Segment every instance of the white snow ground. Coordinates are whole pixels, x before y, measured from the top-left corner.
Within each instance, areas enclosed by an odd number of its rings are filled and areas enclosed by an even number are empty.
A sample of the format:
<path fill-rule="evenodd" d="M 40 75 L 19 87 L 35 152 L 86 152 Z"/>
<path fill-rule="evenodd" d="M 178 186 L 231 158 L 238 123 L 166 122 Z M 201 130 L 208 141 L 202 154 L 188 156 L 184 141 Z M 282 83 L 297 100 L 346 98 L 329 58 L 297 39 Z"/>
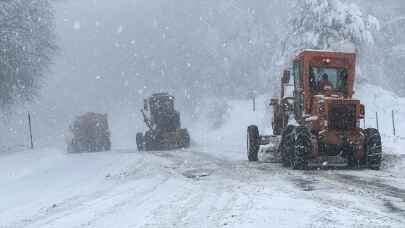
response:
<path fill-rule="evenodd" d="M 195 144 L 190 149 L 177 151 L 140 153 L 135 149 L 117 150 L 99 153 L 69 154 L 59 149 L 46 149 L 31 151 L 0 153 L 0 228 L 23 227 L 160 227 L 164 228 L 171 227 L 255 227 L 405 227 L 405 177 L 402 171 L 405 167 L 405 158 L 399 145 L 405 145 L 400 138 L 385 137 L 384 141 L 389 140 L 396 141 L 385 148 L 386 154 L 383 169 L 379 171 L 365 170 L 328 170 L 294 171 L 283 168 L 279 164 L 247 162 L 245 154 L 245 127 L 253 122 L 263 126 L 265 113 L 263 107 L 253 114 L 249 109 L 249 102 L 230 102 L 231 114 L 229 120 L 222 128 L 215 131 L 209 131 L 204 127 L 204 123 L 191 129 Z M 264 104 L 264 98 L 258 102 Z"/>
<path fill-rule="evenodd" d="M 67 154 L 58 150 L 47 150 L 29 151 L 5 155 L 0 158 L 1 184 L 0 227 L 402 227 L 405 221 L 405 180 L 402 174 L 385 169 L 381 171 L 293 171 L 284 169 L 277 164 L 259 163 L 249 163 L 243 160 L 228 160 L 214 156 L 221 151 L 199 152 L 194 148 L 182 151 L 139 153 L 134 150 L 127 150 L 87 154 Z"/>

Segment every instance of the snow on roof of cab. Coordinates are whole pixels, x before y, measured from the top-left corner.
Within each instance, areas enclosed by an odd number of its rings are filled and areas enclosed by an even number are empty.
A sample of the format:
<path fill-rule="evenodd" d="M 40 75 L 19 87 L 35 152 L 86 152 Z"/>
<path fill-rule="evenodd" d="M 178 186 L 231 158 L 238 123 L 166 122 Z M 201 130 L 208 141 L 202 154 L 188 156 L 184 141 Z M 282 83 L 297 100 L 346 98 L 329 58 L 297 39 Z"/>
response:
<path fill-rule="evenodd" d="M 336 53 L 341 53 L 354 54 L 354 52 L 345 52 L 341 51 L 327 50 L 311 49 L 304 49 L 300 51 L 303 52 L 321 52 Z"/>
<path fill-rule="evenodd" d="M 165 92 L 160 92 L 162 93 L 155 93 L 151 95 L 153 96 L 170 96 L 169 93 Z"/>
<path fill-rule="evenodd" d="M 173 100 L 175 99 L 175 97 L 166 92 L 163 92 L 159 93 L 155 93 L 151 95 L 151 98 L 158 98 L 167 97 Z"/>

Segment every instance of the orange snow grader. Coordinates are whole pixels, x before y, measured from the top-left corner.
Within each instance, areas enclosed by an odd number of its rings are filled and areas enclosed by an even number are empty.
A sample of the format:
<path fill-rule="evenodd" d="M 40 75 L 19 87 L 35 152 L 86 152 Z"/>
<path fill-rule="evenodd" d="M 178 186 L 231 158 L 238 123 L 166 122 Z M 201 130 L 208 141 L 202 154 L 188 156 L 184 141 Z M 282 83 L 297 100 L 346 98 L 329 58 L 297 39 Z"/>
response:
<path fill-rule="evenodd" d="M 303 50 L 293 61 L 292 70 L 285 70 L 281 80 L 281 97 L 271 99 L 271 105 L 273 109 L 273 136 L 260 136 L 258 127 L 254 125 L 248 127 L 247 134 L 247 153 L 249 161 L 257 161 L 259 151 L 264 151 L 276 154 L 284 166 L 296 169 L 306 169 L 312 167 L 345 167 L 379 169 L 381 164 L 382 156 L 382 145 L 379 130 L 370 128 L 364 129 L 360 127 L 360 122 L 365 116 L 365 106 L 358 100 L 353 98 L 354 90 L 356 57 L 354 53 L 347 53 L 311 50 Z M 269 144 L 276 145 L 270 150 Z"/>

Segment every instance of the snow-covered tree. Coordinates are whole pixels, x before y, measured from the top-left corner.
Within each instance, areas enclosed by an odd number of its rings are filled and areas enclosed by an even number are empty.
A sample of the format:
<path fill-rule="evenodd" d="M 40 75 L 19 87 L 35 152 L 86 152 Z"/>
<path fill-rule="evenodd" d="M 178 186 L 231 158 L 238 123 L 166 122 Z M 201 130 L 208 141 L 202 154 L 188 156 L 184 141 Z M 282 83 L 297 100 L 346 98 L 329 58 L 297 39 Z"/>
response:
<path fill-rule="evenodd" d="M 31 99 L 35 96 L 45 72 L 51 63 L 51 59 L 56 49 L 54 35 L 54 20 L 53 9 L 49 0 L 8 0 L 0 2 L 0 106 L 4 106 L 18 102 L 23 102 Z"/>
<path fill-rule="evenodd" d="M 365 46 L 374 46 L 374 39 L 373 32 L 377 31 L 380 26 L 378 21 L 374 16 L 368 15 L 364 15 L 358 6 L 353 3 L 346 3 L 339 0 L 298 0 L 294 7 L 290 19 L 290 30 L 283 46 L 283 55 L 291 55 L 296 51 L 303 48 L 322 49 L 329 49 L 342 50 L 353 49 L 359 53 Z"/>
<path fill-rule="evenodd" d="M 382 32 L 381 36 L 377 41 L 379 46 L 381 46 L 382 51 L 380 52 L 383 57 L 383 61 L 384 73 L 388 76 L 384 79 L 388 85 L 388 88 L 391 89 L 401 96 L 405 96 L 405 81 L 403 80 L 405 77 L 405 67 L 403 63 L 405 62 L 405 40 L 404 36 L 405 32 L 405 16 L 400 15 L 393 18 L 384 23 L 381 30 Z"/>

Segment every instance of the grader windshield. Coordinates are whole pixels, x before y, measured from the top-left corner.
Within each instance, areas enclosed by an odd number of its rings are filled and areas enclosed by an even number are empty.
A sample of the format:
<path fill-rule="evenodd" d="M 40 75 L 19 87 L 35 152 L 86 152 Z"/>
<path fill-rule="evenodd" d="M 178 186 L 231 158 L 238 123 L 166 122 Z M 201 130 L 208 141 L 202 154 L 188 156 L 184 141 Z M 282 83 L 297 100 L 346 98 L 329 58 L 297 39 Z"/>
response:
<path fill-rule="evenodd" d="M 310 67 L 310 84 L 312 91 L 315 91 L 319 92 L 323 90 L 325 85 L 330 86 L 333 91 L 337 92 L 346 93 L 347 78 L 348 74 L 347 69 L 343 68 L 318 67 Z"/>

